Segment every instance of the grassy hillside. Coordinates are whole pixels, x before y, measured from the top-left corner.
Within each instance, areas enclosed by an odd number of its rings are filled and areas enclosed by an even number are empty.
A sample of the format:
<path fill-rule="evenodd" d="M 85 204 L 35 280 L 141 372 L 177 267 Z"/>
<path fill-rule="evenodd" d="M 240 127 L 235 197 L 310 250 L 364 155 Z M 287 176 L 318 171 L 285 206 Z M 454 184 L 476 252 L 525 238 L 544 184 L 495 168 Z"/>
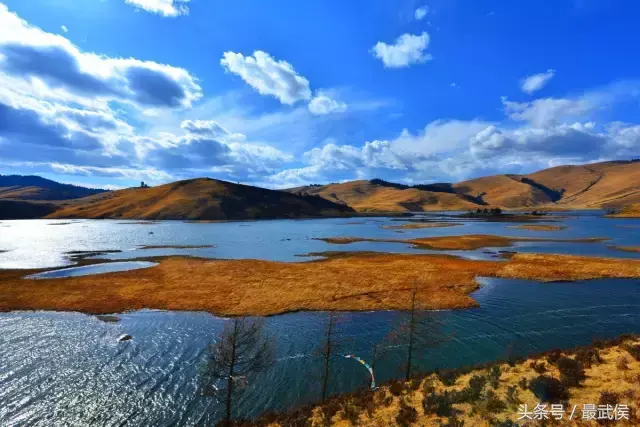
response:
<path fill-rule="evenodd" d="M 4 175 L 0 175 L 0 199 L 9 200 L 26 200 L 53 201 L 66 200 L 86 197 L 96 194 L 104 193 L 107 190 L 87 188 L 68 184 L 63 184 L 37 176 Z"/>
<path fill-rule="evenodd" d="M 119 218 L 154 219 L 228 220 L 272 218 L 296 218 L 346 215 L 354 212 L 350 207 L 334 203 L 320 197 L 308 196 L 300 196 L 284 192 L 270 190 L 211 179 L 192 179 L 149 188 L 133 188 L 114 191 L 75 201 L 48 216 L 52 218 Z"/>
<path fill-rule="evenodd" d="M 525 175 L 498 175 L 478 178 L 454 184 L 440 184 L 408 186 L 384 182 L 380 180 L 360 181 L 314 186 L 297 187 L 287 191 L 299 194 L 317 194 L 329 200 L 347 204 L 359 211 L 417 211 L 440 210 L 464 210 L 490 206 L 510 209 L 533 208 L 567 209 L 618 208 L 640 202 L 640 161 L 617 161 L 575 166 L 560 166 Z"/>
<path fill-rule="evenodd" d="M 416 378 L 408 382 L 391 382 L 374 391 L 364 390 L 347 395 L 334 397 L 322 405 L 305 407 L 285 414 L 267 414 L 252 425 L 266 426 L 384 426 L 465 426 L 572 425 L 592 426 L 605 425 L 640 426 L 640 340 L 637 336 L 623 336 L 619 339 L 606 342 L 596 341 L 592 345 L 565 351 L 555 350 L 524 359 L 493 363 L 473 368 L 442 371 Z M 626 419 L 595 421 L 582 420 L 584 404 L 601 405 L 627 405 Z M 527 405 L 528 416 L 533 418 L 533 410 L 541 401 L 549 412 L 552 404 L 562 405 L 564 414 L 562 420 L 556 421 L 550 412 L 546 422 L 529 419 L 519 420 L 523 413 L 521 405 Z M 610 413 L 614 416 L 626 412 L 620 407 Z M 577 408 L 572 420 L 568 419 L 575 404 Z"/>
<path fill-rule="evenodd" d="M 393 212 L 416 211 L 454 210 L 465 210 L 479 207 L 479 204 L 462 195 L 447 191 L 448 186 L 444 185 L 441 191 L 432 191 L 424 190 L 425 186 L 412 187 L 389 183 L 379 180 L 361 180 L 321 186 L 306 186 L 287 190 L 296 194 L 304 194 L 317 195 L 332 201 L 348 205 L 360 212 Z M 441 190 L 441 188 L 433 186 L 433 190 Z"/>

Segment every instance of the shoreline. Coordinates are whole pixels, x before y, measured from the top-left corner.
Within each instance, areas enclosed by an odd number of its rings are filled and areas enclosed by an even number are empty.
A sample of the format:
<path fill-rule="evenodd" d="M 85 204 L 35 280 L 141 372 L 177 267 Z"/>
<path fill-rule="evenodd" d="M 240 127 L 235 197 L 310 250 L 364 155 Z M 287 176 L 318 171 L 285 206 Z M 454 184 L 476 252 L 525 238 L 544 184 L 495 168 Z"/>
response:
<path fill-rule="evenodd" d="M 53 269 L 23 270 L 0 270 L 0 311 L 38 310 L 71 311 L 94 314 L 110 314 L 142 309 L 153 309 L 179 311 L 202 311 L 224 317 L 249 315 L 266 316 L 303 311 L 357 311 L 404 310 L 409 308 L 411 290 L 416 280 L 418 288 L 417 298 L 422 309 L 460 309 L 479 306 L 470 294 L 480 287 L 477 277 L 537 280 L 543 282 L 573 281 L 606 278 L 640 278 L 640 260 L 583 257 L 567 255 L 511 254 L 501 261 L 471 260 L 448 255 L 423 254 L 335 253 L 328 258 L 301 263 L 290 263 L 254 260 L 216 260 L 177 256 L 137 258 L 133 261 L 156 261 L 159 265 L 145 269 L 57 279 L 23 279 L 25 275 Z M 93 264 L 92 260 L 82 260 L 83 265 Z"/>

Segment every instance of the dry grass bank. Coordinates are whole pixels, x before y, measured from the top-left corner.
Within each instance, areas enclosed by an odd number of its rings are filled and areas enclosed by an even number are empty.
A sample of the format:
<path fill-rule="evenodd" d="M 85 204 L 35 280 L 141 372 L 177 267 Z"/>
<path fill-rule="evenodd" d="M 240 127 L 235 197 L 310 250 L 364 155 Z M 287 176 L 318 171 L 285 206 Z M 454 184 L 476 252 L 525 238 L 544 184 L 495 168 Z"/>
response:
<path fill-rule="evenodd" d="M 346 244 L 358 242 L 380 242 L 403 243 L 410 244 L 424 249 L 435 250 L 474 250 L 489 247 L 508 247 L 517 242 L 562 242 L 585 243 L 595 243 L 609 240 L 605 238 L 567 239 L 517 238 L 519 237 L 509 237 L 490 235 L 476 235 L 469 235 L 433 237 L 418 238 L 409 240 L 393 239 L 382 239 L 351 237 L 341 237 L 319 238 L 316 240 L 321 240 L 331 244 Z"/>
<path fill-rule="evenodd" d="M 640 338 L 629 336 L 612 341 L 596 343 L 592 345 L 562 352 L 558 350 L 508 363 L 498 362 L 474 369 L 470 368 L 431 374 L 411 381 L 386 384 L 376 390 L 335 397 L 323 405 L 305 407 L 287 414 L 267 415 L 254 424 L 273 427 L 297 425 L 347 427 L 352 425 L 365 426 L 482 426 L 507 425 L 508 420 L 520 425 L 587 426 L 608 425 L 637 426 L 640 422 Z M 559 401 L 553 399 L 552 404 L 562 401 L 566 412 L 562 421 L 555 421 L 551 415 L 545 425 L 537 421 L 518 420 L 519 405 L 526 404 L 530 412 L 542 400 L 533 393 L 533 385 L 541 375 L 555 379 L 567 395 Z M 608 404 L 627 405 L 629 419 L 599 424 L 595 421 L 582 421 L 583 404 Z M 584 372 L 584 379 L 575 385 L 560 372 L 561 359 L 577 361 Z M 567 420 L 574 405 L 578 405 L 572 421 Z M 552 402 L 547 402 L 548 411 Z"/>
<path fill-rule="evenodd" d="M 515 254 L 506 262 L 469 260 L 447 255 L 353 254 L 338 254 L 324 260 L 302 263 L 288 263 L 253 260 L 208 260 L 174 257 L 162 259 L 157 267 L 130 271 L 71 278 L 30 280 L 21 278 L 31 271 L 17 270 L 0 270 L 0 311 L 19 310 L 62 310 L 95 313 L 112 313 L 145 308 L 205 311 L 220 315 L 268 315 L 301 310 L 368 310 L 407 309 L 410 302 L 410 291 L 415 280 L 418 285 L 418 300 L 427 309 L 462 308 L 477 305 L 468 294 L 479 287 L 475 279 L 479 276 L 530 279 L 549 281 L 607 278 L 640 278 L 640 260 L 608 259 L 555 255 Z"/>

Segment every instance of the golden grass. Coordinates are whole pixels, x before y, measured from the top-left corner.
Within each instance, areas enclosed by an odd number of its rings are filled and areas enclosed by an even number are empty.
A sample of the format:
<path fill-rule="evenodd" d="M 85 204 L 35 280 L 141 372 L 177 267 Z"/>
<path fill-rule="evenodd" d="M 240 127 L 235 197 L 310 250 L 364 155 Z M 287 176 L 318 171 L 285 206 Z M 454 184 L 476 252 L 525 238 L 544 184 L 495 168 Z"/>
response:
<path fill-rule="evenodd" d="M 399 225 L 386 225 L 380 226 L 380 228 L 387 229 L 397 230 L 408 229 L 419 229 L 438 228 L 453 227 L 463 225 L 459 223 L 437 223 L 410 223 Z"/>
<path fill-rule="evenodd" d="M 528 225 L 512 226 L 508 228 L 520 229 L 532 231 L 558 231 L 566 229 L 566 227 L 564 226 L 549 225 L 537 224 L 539 225 L 534 224 L 530 224 Z"/>
<path fill-rule="evenodd" d="M 640 260 L 609 259 L 554 255 L 516 254 L 506 262 L 470 260 L 445 255 L 351 254 L 347 256 L 336 255 L 324 260 L 302 263 L 289 263 L 253 260 L 209 260 L 175 257 L 163 258 L 158 266 L 139 270 L 70 278 L 30 280 L 21 278 L 31 271 L 17 270 L 0 270 L 0 311 L 19 310 L 62 310 L 95 313 L 112 313 L 145 308 L 205 311 L 220 315 L 268 315 L 301 310 L 370 310 L 405 309 L 409 307 L 411 289 L 415 281 L 419 285 L 418 298 L 423 307 L 430 309 L 446 309 L 470 307 L 477 303 L 468 295 L 479 286 L 474 278 L 481 276 L 529 279 L 552 281 L 605 278 L 640 278 Z"/>
<path fill-rule="evenodd" d="M 582 409 L 584 404 L 598 404 L 602 392 L 613 392 L 619 394 L 619 403 L 629 405 L 630 421 L 622 420 L 610 425 L 635 426 L 640 412 L 640 361 L 634 360 L 624 348 L 623 344 L 632 345 L 640 344 L 640 340 L 633 338 L 619 345 L 612 345 L 599 351 L 602 362 L 585 368 L 586 379 L 580 387 L 569 388 L 569 400 L 564 406 L 567 413 L 562 421 L 547 424 L 561 426 L 579 425 L 586 426 L 598 426 L 597 421 L 582 421 Z M 489 376 L 489 368 L 474 370 L 457 378 L 455 384 L 448 386 L 442 383 L 437 375 L 433 374 L 419 381 L 419 386 L 413 389 L 406 383 L 401 396 L 393 396 L 388 385 L 381 387 L 373 393 L 374 409 L 371 415 L 360 409 L 358 426 L 397 426 L 396 417 L 399 412 L 401 399 L 417 410 L 416 426 L 437 426 L 446 425 L 447 419 L 424 411 L 422 403 L 424 397 L 423 386 L 428 382 L 440 394 L 447 392 L 460 391 L 466 387 L 473 376 Z M 555 366 L 546 362 L 545 357 L 537 356 L 519 362 L 511 366 L 505 363 L 495 363 L 500 367 L 501 373 L 497 388 L 493 390 L 501 401 L 505 401 L 509 387 L 514 387 L 517 391 L 517 398 L 531 410 L 540 402 L 530 390 L 521 388 L 518 383 L 524 378 L 528 382 L 539 376 L 529 365 L 533 362 L 546 365 L 547 370 L 545 374 L 559 379 L 560 375 Z M 457 418 L 467 426 L 488 426 L 492 425 L 487 418 L 483 418 L 480 411 L 473 411 L 473 404 L 460 403 L 452 405 L 458 414 Z M 518 408 L 507 405 L 506 410 L 492 414 L 495 421 L 510 421 L 524 423 L 519 419 Z M 317 406 L 309 411 L 309 425 L 314 427 L 323 425 L 322 406 Z M 340 410 L 331 420 L 330 425 L 347 427 L 353 424 L 346 420 L 344 411 Z M 626 358 L 628 369 L 622 370 L 616 365 L 619 358 Z M 572 422 L 567 419 L 574 405 L 578 406 Z M 575 351 L 568 350 L 562 354 L 574 359 Z M 267 425 L 274 427 L 286 425 L 275 422 Z M 543 425 L 531 422 L 525 425 Z M 337 397 L 336 401 L 349 399 Z"/>
<path fill-rule="evenodd" d="M 345 237 L 316 238 L 331 244 L 348 244 L 358 242 L 383 242 L 411 244 L 420 248 L 432 250 L 474 250 L 489 247 L 508 247 L 517 242 L 562 242 L 585 243 L 595 243 L 609 240 L 605 238 L 567 239 L 550 239 L 509 237 L 490 235 L 483 235 L 474 234 L 470 235 L 430 237 L 411 239 L 412 240 Z"/>

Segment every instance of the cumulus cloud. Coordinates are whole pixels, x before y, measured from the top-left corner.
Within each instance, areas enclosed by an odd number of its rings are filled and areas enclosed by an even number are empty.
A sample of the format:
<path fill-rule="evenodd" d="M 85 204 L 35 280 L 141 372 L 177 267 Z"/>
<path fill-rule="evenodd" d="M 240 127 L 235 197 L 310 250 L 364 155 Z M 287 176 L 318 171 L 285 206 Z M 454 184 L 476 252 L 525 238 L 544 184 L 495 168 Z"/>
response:
<path fill-rule="evenodd" d="M 312 100 L 308 103 L 308 108 L 311 113 L 315 115 L 324 115 L 332 113 L 345 112 L 347 109 L 347 105 L 343 102 L 335 100 L 330 97 L 326 94 L 321 91 L 318 91 Z"/>
<path fill-rule="evenodd" d="M 417 8 L 414 13 L 414 16 L 416 20 L 423 20 L 427 15 L 429 11 L 429 7 L 425 5 L 424 6 Z"/>
<path fill-rule="evenodd" d="M 394 44 L 388 44 L 384 42 L 378 42 L 371 50 L 372 54 L 383 62 L 384 66 L 388 68 L 401 68 L 410 66 L 412 64 L 425 62 L 432 59 L 431 55 L 425 53 L 430 41 L 429 35 L 425 32 L 419 35 L 403 34 L 396 40 Z"/>
<path fill-rule="evenodd" d="M 84 97 L 93 97 L 132 103 L 143 107 L 164 108 L 188 107 L 202 96 L 201 89 L 196 80 L 187 70 L 150 61 L 143 61 L 132 58 L 112 58 L 82 51 L 63 36 L 48 33 L 27 23 L 9 10 L 5 5 L 0 4 L 0 27 L 4 28 L 0 35 L 0 73 L 4 76 L 30 80 L 32 86 L 44 85 L 49 89 Z"/>
<path fill-rule="evenodd" d="M 522 79 L 521 84 L 521 90 L 527 94 L 531 94 L 543 88 L 555 74 L 555 70 L 550 69 L 545 72 L 532 75 Z"/>
<path fill-rule="evenodd" d="M 229 51 L 224 53 L 221 64 L 226 70 L 239 76 L 262 95 L 268 95 L 276 97 L 282 104 L 292 105 L 300 100 L 308 101 L 311 97 L 309 81 L 297 73 L 291 64 L 282 60 L 278 61 L 265 52 L 256 50 L 252 55 L 247 56 Z"/>
<path fill-rule="evenodd" d="M 240 133 L 232 133 L 225 128 L 214 121 L 200 120 L 184 120 L 180 127 L 189 133 L 211 138 L 224 138 L 232 140 L 243 140 L 247 137 Z"/>
<path fill-rule="evenodd" d="M 187 3 L 191 0 L 125 0 L 125 2 L 137 8 L 137 9 L 161 15 L 165 17 L 174 17 L 182 15 L 187 15 L 189 11 L 188 7 L 182 3 Z"/>
<path fill-rule="evenodd" d="M 502 97 L 502 102 L 507 116 L 512 120 L 528 122 L 534 126 L 542 127 L 567 121 L 581 118 L 593 112 L 599 106 L 588 97 L 583 97 L 575 99 L 563 98 L 543 98 L 528 102 L 517 102 L 509 101 L 506 97 Z"/>

